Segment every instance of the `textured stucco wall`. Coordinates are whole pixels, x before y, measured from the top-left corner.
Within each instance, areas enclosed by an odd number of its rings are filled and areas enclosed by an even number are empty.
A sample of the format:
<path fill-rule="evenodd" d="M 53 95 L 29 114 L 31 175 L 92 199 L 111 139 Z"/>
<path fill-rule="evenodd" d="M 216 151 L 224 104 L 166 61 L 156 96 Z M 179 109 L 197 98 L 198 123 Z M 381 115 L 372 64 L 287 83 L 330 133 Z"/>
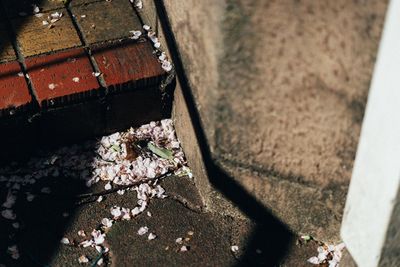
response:
<path fill-rule="evenodd" d="M 365 105 L 387 2 L 362 0 L 316 1 L 285 0 L 275 1 L 245 0 L 207 1 L 182 0 L 178 1 L 164 1 L 168 16 L 199 113 L 214 158 L 234 179 L 297 232 L 308 233 L 324 240 L 338 240 L 342 211 L 349 182 Z M 178 129 L 178 133 L 185 139 L 185 129 Z"/>

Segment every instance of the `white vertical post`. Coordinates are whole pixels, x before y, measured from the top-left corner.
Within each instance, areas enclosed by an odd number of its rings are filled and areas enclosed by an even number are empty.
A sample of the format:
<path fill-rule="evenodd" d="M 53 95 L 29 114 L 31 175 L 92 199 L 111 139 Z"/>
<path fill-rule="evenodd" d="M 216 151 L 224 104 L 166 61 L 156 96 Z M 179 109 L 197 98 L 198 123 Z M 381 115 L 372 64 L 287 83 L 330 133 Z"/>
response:
<path fill-rule="evenodd" d="M 391 0 L 389 4 L 382 36 L 372 80 L 352 177 L 348 194 L 341 231 L 342 238 L 356 263 L 361 267 L 390 266 L 400 266 L 400 199 L 399 195 L 400 183 L 400 0 Z"/>

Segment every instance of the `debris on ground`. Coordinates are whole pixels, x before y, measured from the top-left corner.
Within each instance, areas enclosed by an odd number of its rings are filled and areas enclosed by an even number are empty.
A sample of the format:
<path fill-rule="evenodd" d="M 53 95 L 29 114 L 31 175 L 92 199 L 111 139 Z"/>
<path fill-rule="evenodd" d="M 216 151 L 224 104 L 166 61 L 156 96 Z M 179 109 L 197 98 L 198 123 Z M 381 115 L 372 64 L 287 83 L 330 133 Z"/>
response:
<path fill-rule="evenodd" d="M 27 201 L 32 201 L 36 195 L 53 195 L 51 186 L 45 186 L 34 192 L 28 188 L 42 179 L 50 177 L 56 179 L 60 177 L 83 180 L 88 188 L 100 182 L 104 183 L 105 192 L 85 194 L 76 197 L 95 197 L 94 201 L 101 202 L 104 195 L 114 192 L 122 196 L 127 189 L 136 192 L 137 198 L 137 204 L 133 207 L 127 207 L 113 206 L 109 207 L 109 217 L 102 218 L 97 229 L 93 229 L 89 236 L 81 229 L 77 234 L 84 239 L 76 243 L 66 236 L 59 240 L 61 244 L 86 248 L 95 248 L 100 254 L 96 262 L 98 266 L 106 259 L 109 249 L 105 241 L 107 233 L 112 226 L 119 221 L 132 219 L 145 211 L 151 199 L 155 198 L 162 199 L 167 197 L 164 187 L 158 184 L 160 180 L 173 174 L 181 176 L 187 175 L 191 172 L 186 166 L 186 161 L 170 119 L 157 122 L 152 122 L 138 128 L 116 133 L 103 137 L 97 141 L 89 141 L 82 145 L 74 145 L 67 147 L 63 147 L 51 153 L 45 153 L 31 159 L 26 163 L 20 165 L 16 163 L 0 168 L 0 181 L 8 191 L 7 197 L 2 204 L 1 215 L 18 231 L 18 217 L 13 208 L 17 201 L 17 197 L 21 192 L 25 193 Z M 18 247 L 10 246 L 7 252 L 14 260 L 19 258 Z M 149 228 L 143 226 L 138 231 L 139 236 L 149 233 Z M 89 262 L 89 259 L 83 254 L 77 261 L 81 263 Z M 156 233 L 150 232 L 147 237 L 149 241 L 157 238 Z M 61 212 L 63 217 L 69 216 L 68 212 Z M 152 217 L 151 213 L 147 211 L 147 216 Z"/>
<path fill-rule="evenodd" d="M 345 243 L 341 243 L 337 245 L 329 245 L 323 244 L 317 248 L 318 254 L 317 256 L 314 256 L 308 259 L 307 261 L 312 264 L 321 266 L 338 267 L 339 267 L 339 263 L 342 256 L 342 252 L 345 247 Z"/>

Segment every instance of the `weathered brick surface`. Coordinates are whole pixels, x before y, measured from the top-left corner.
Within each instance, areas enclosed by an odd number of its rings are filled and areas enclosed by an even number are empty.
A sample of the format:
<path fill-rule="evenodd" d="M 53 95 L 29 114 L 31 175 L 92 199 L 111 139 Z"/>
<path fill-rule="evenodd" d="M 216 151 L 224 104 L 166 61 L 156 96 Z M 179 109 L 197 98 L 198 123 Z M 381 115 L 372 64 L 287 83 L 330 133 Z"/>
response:
<path fill-rule="evenodd" d="M 30 56 L 55 51 L 79 46 L 82 44 L 70 18 L 67 13 L 66 9 L 59 9 L 56 11 L 63 13 L 62 19 L 54 23 L 54 27 L 50 28 L 41 24 L 45 20 L 50 13 L 42 13 L 45 14 L 41 17 L 32 16 L 21 18 L 16 18 L 12 20 L 13 28 L 17 36 L 17 39 L 21 47 L 22 52 L 24 56 Z"/>
<path fill-rule="evenodd" d="M 101 92 L 99 83 L 93 75 L 93 69 L 87 56 L 83 48 L 76 48 L 54 54 L 31 57 L 26 59 L 27 70 L 29 74 L 40 106 L 45 107 L 54 107 L 63 105 L 67 105 L 74 102 L 78 102 L 97 95 Z"/>
<path fill-rule="evenodd" d="M 15 61 L 7 63 L 0 64 L 0 116 L 3 116 L 15 113 L 15 112 L 26 108 L 30 105 L 32 101 L 24 76 L 20 74 L 21 70 L 19 63 Z"/>
<path fill-rule="evenodd" d="M 161 65 L 155 55 L 153 55 L 153 50 L 151 44 L 148 42 L 136 43 L 138 42 L 117 42 L 111 46 L 101 45 L 92 46 L 93 55 L 106 82 L 108 88 L 112 91 L 118 91 L 123 89 L 149 85 L 154 85 L 160 82 L 163 77 L 166 73 L 161 67 Z"/>
<path fill-rule="evenodd" d="M 9 159 L 24 157 L 24 152 L 32 149 L 32 141 L 35 137 L 35 125 L 29 122 L 28 121 L 30 108 L 32 107 L 32 98 L 30 95 L 24 76 L 17 75 L 21 71 L 19 63 L 15 61 L 11 62 L 0 64 L 0 142 L 1 147 L 0 156 L 0 162 Z"/>
<path fill-rule="evenodd" d="M 165 98 L 158 86 L 166 75 L 153 51 L 152 45 L 148 42 L 126 40 L 132 30 L 138 30 L 142 28 L 140 21 L 128 0 L 114 0 L 109 2 L 101 0 L 74 0 L 69 3 L 83 35 L 93 52 L 107 87 L 108 95 L 93 74 L 94 70 L 87 54 L 83 47 L 73 22 L 65 8 L 62 0 L 33 1 L 33 0 L 18 1 L 4 0 L 7 15 L 0 18 L 11 22 L 13 33 L 21 50 L 32 87 L 32 98 L 23 75 L 19 77 L 20 67 L 16 61 L 10 64 L 0 66 L 0 116 L 4 115 L 0 122 L 0 127 L 5 131 L 0 136 L 15 140 L 9 143 L 21 149 L 20 144 L 28 142 L 31 146 L 28 136 L 37 136 L 34 143 L 43 146 L 75 141 L 82 139 L 163 118 L 166 109 L 163 105 Z M 11 43 L 7 39 L 7 29 L 0 24 L 0 61 L 17 60 Z M 48 16 L 56 11 L 63 14 L 61 19 L 50 26 L 43 25 L 43 21 L 49 21 Z M 38 4 L 43 15 L 34 16 L 32 3 Z M 28 108 L 33 112 L 19 112 L 20 117 L 9 115 Z M 25 12 L 27 16 L 19 16 L 19 12 Z"/>
<path fill-rule="evenodd" d="M 27 15 L 36 13 L 34 11 L 34 5 L 40 8 L 40 12 L 48 11 L 64 7 L 64 1 L 62 0 L 2 0 L 3 3 L 8 17 L 15 17 L 20 16 L 25 14 Z"/>
<path fill-rule="evenodd" d="M 2 62 L 16 60 L 16 55 L 14 51 L 13 47 L 7 33 L 5 25 L 0 24 L 0 62 Z"/>
<path fill-rule="evenodd" d="M 129 2 L 124 0 L 113 0 L 115 1 L 108 2 L 104 1 L 91 3 L 90 4 L 72 7 L 72 11 L 76 18 L 81 29 L 86 42 L 90 44 L 115 39 L 120 39 L 131 35 L 128 31 L 141 29 L 142 27 L 138 18 L 135 14 Z"/>
<path fill-rule="evenodd" d="M 162 99 L 162 95 L 158 86 L 165 73 L 161 67 L 157 59 L 152 53 L 152 46 L 147 42 L 143 43 L 121 43 L 116 46 L 110 48 L 103 46 L 95 46 L 92 48 L 94 57 L 97 63 L 109 90 L 108 103 L 108 107 L 106 115 L 107 127 L 108 131 L 116 130 L 133 125 L 138 125 L 145 122 L 162 118 L 163 114 Z"/>
<path fill-rule="evenodd" d="M 44 145 L 57 144 L 65 142 L 70 142 L 89 137 L 99 134 L 104 127 L 104 108 L 99 99 L 103 93 L 97 80 L 93 75 L 93 70 L 88 57 L 83 48 L 76 48 L 50 55 L 31 57 L 26 60 L 26 64 L 39 104 L 44 110 L 39 122 L 40 142 Z"/>

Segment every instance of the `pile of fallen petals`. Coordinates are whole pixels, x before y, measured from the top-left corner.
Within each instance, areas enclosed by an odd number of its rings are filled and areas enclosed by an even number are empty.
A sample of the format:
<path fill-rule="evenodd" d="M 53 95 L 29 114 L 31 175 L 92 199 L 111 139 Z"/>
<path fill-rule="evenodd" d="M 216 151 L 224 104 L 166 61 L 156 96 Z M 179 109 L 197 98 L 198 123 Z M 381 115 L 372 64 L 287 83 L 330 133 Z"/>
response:
<path fill-rule="evenodd" d="M 105 243 L 105 238 L 108 231 L 118 220 L 130 220 L 146 210 L 150 199 L 167 197 L 164 189 L 158 182 L 160 177 L 171 175 L 187 176 L 192 177 L 190 170 L 186 165 L 184 154 L 177 139 L 171 119 L 167 119 L 157 122 L 152 122 L 135 129 L 132 128 L 124 132 L 119 132 L 103 137 L 99 140 L 86 142 L 82 145 L 74 145 L 67 147 L 63 147 L 55 151 L 30 159 L 23 167 L 13 164 L 0 169 L 0 183 L 8 189 L 7 197 L 1 207 L 1 216 L 15 228 L 16 232 L 19 227 L 18 216 L 13 209 L 19 191 L 24 192 L 27 201 L 31 201 L 39 194 L 51 194 L 51 188 L 47 187 L 41 188 L 40 192 L 32 192 L 22 191 L 23 187 L 35 184 L 38 180 L 48 177 L 69 177 L 83 180 L 88 187 L 103 181 L 105 192 L 116 187 L 129 186 L 125 188 L 116 192 L 121 195 L 127 190 L 135 191 L 137 196 L 137 203 L 135 207 L 124 207 L 114 206 L 110 207 L 110 217 L 101 219 L 98 229 L 94 229 L 88 236 L 82 229 L 77 234 L 86 239 L 78 244 L 72 244 L 69 239 L 65 237 L 61 239 L 61 243 L 67 245 L 77 245 L 81 247 L 93 247 L 102 255 L 95 261 L 100 266 L 109 250 Z M 8 254 L 16 261 L 19 257 L 18 246 L 11 244 L 8 249 Z M 82 263 L 90 261 L 83 255 L 77 260 Z M 155 233 L 149 233 L 148 240 L 156 239 Z M 102 201 L 102 195 L 97 198 L 98 203 Z M 148 211 L 146 216 L 152 216 Z"/>
<path fill-rule="evenodd" d="M 320 265 L 332 267 L 339 267 L 339 263 L 341 259 L 342 255 L 342 252 L 345 247 L 344 243 L 341 243 L 337 245 L 324 245 L 317 247 L 318 255 L 319 256 L 315 256 L 308 259 L 308 262 L 315 265 Z"/>

